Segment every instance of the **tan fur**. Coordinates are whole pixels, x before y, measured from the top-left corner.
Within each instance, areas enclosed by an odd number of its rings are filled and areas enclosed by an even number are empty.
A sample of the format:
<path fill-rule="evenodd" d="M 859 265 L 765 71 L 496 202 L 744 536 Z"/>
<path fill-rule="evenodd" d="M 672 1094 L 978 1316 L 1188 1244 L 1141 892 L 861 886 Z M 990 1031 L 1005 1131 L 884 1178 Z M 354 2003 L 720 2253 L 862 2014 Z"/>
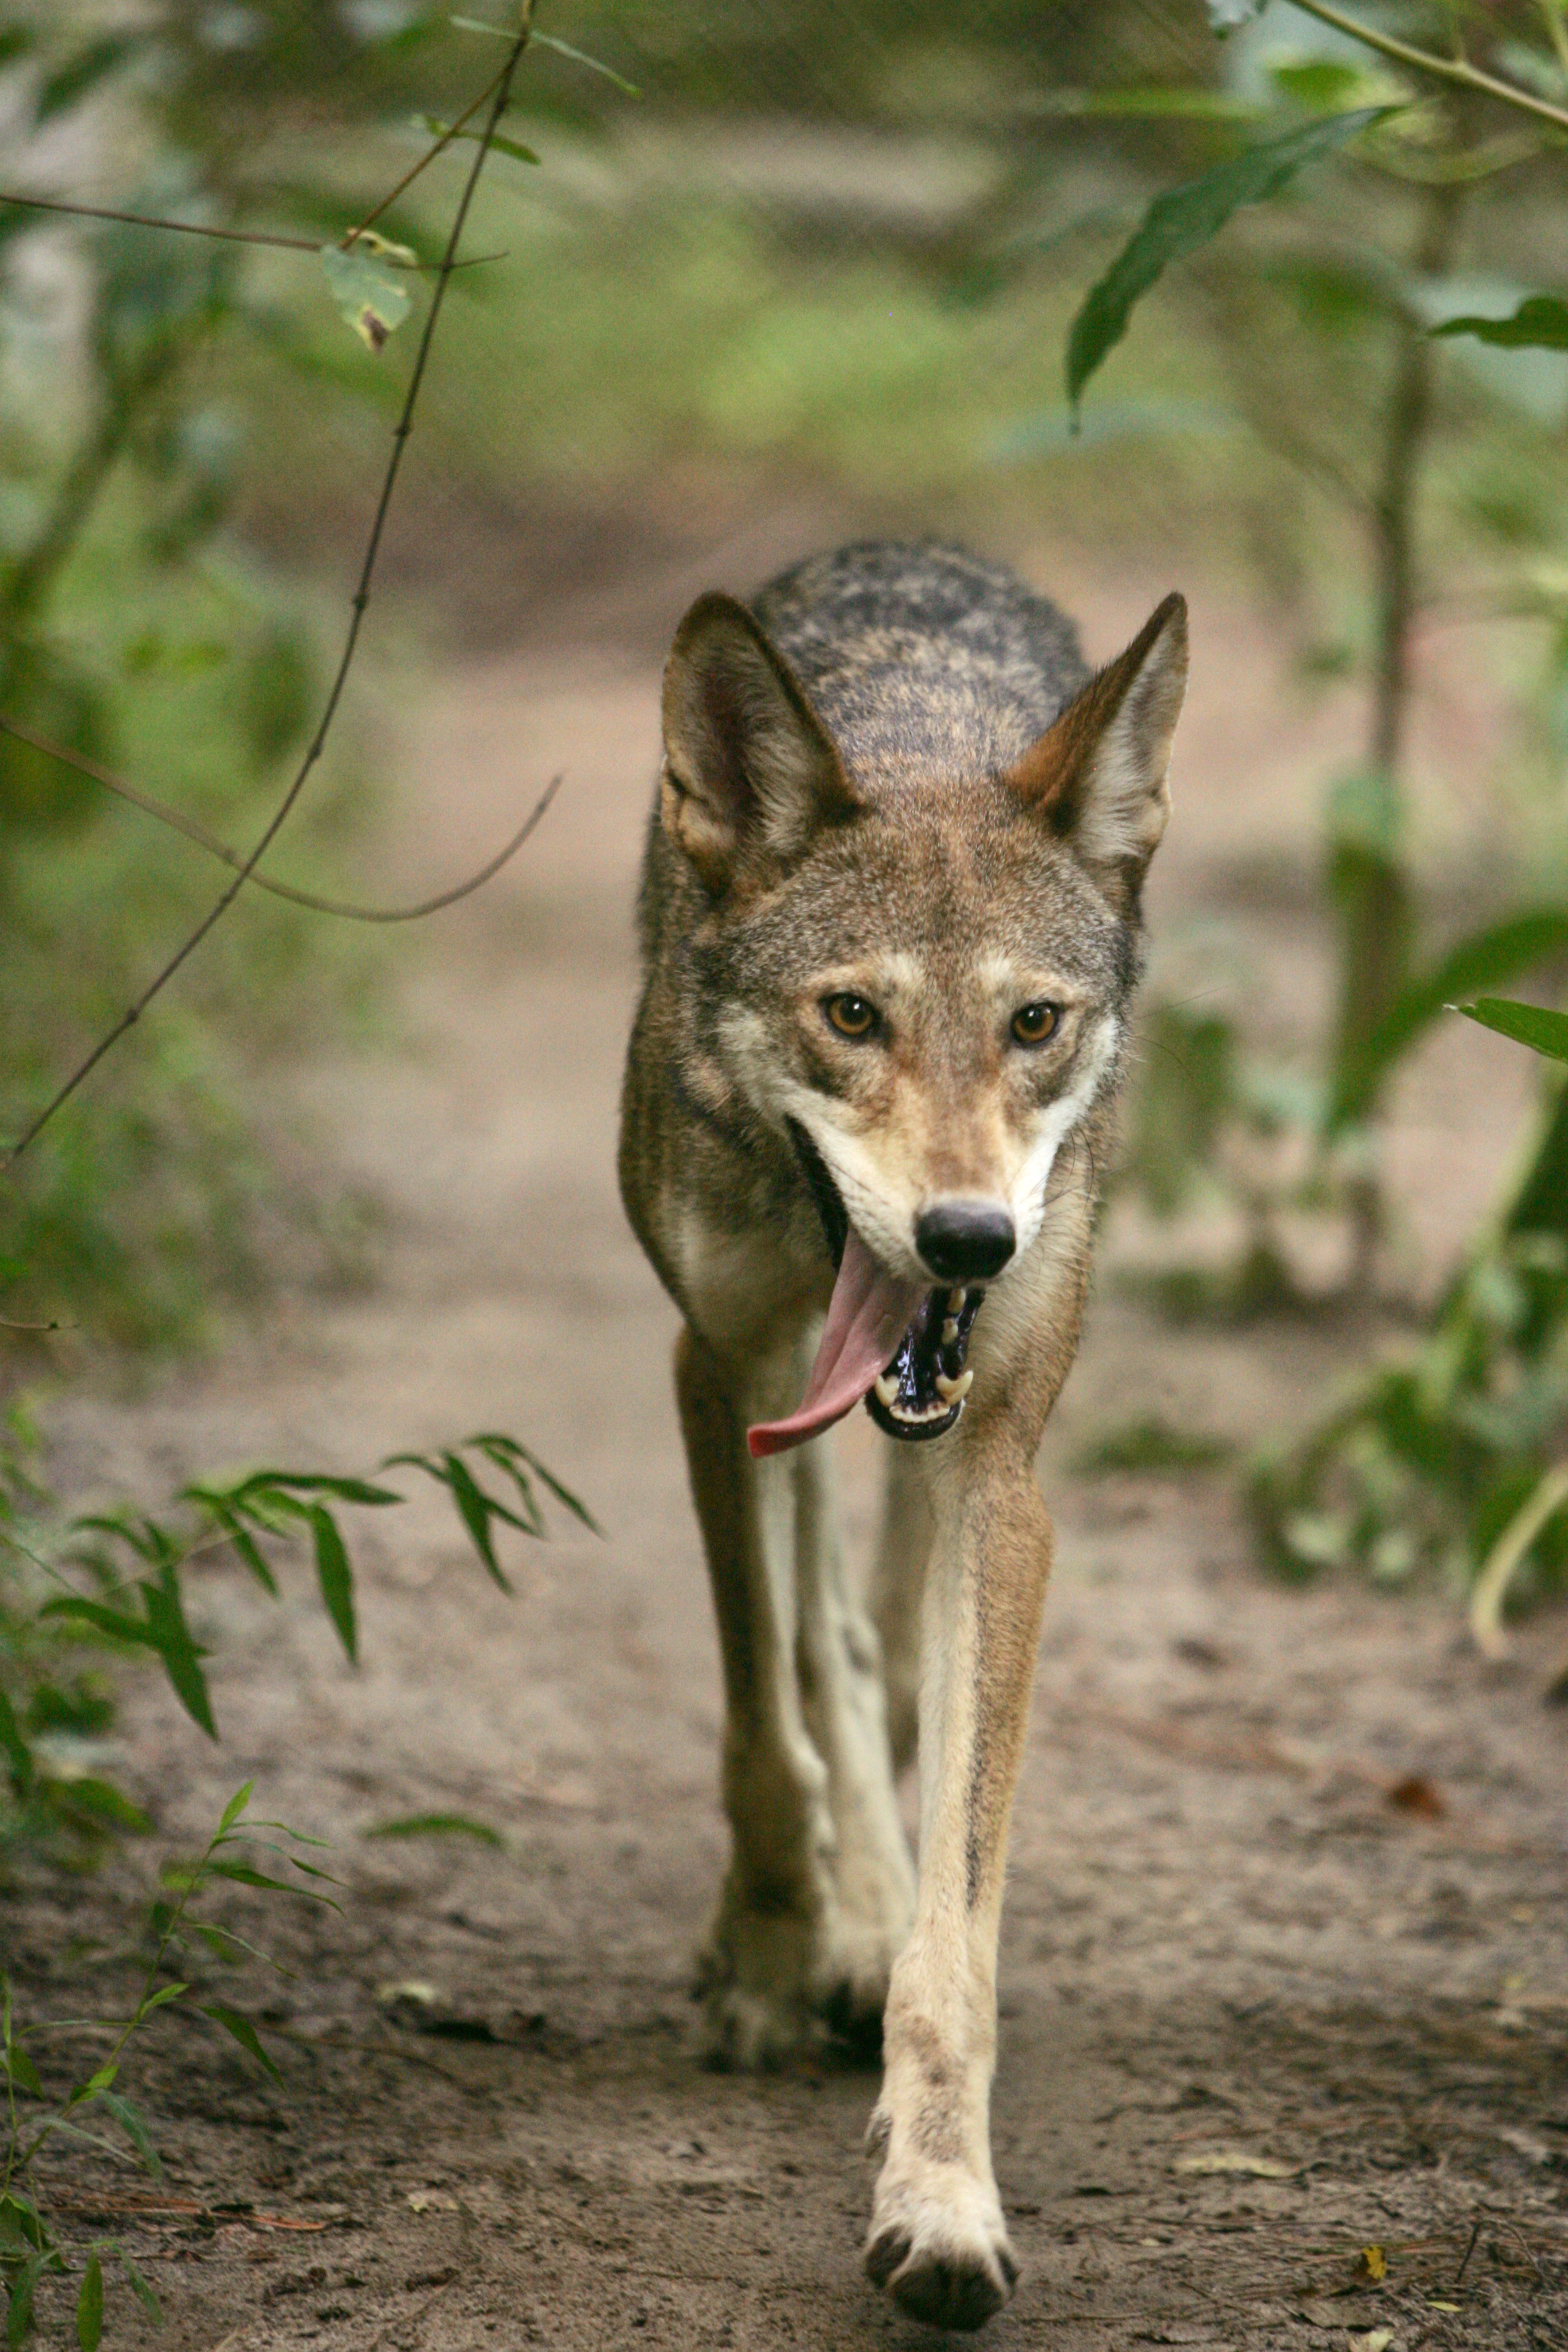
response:
<path fill-rule="evenodd" d="M 1186 668 L 1181 600 L 1168 600 L 1121 660 L 1091 677 L 1060 614 L 998 572 L 946 551 L 869 547 L 816 560 L 743 605 L 709 595 L 682 622 L 665 681 L 666 758 L 642 889 L 646 983 L 626 1068 L 620 1173 L 630 1220 L 686 1319 L 675 1367 L 681 1423 L 719 1621 L 726 1693 L 723 1786 L 734 1851 L 701 1968 L 712 2053 L 732 2066 L 771 2064 L 823 2029 L 882 2042 L 885 2074 L 869 2143 L 881 2157 L 866 2263 L 910 2313 L 942 2326 L 977 2326 L 1009 2294 L 1015 2273 L 988 2155 L 988 2101 L 995 2043 L 995 1960 L 1006 1845 L 1052 1545 L 1033 1457 L 1075 1351 L 1136 961 L 1139 884 L 1168 813 L 1164 772 Z M 890 1275 L 930 1285 L 915 1234 L 922 1211 L 956 1198 L 1010 1216 L 1017 1252 L 987 1289 L 969 1345 L 973 1381 L 957 1424 L 928 1444 L 889 1444 L 889 1505 L 868 1599 L 845 1568 L 835 1527 L 829 1439 L 753 1462 L 745 1428 L 788 1413 L 803 1391 L 833 1282 L 830 1210 L 846 1218 Z M 896 1811 L 893 1777 L 918 1743 L 921 1773 L 919 1888 Z M 837 993 L 860 994 L 878 1010 L 875 1037 L 847 1042 L 824 1016 Z M 1010 1026 L 1017 1008 L 1043 1000 L 1060 1011 L 1047 1042 L 1021 1045 Z"/>

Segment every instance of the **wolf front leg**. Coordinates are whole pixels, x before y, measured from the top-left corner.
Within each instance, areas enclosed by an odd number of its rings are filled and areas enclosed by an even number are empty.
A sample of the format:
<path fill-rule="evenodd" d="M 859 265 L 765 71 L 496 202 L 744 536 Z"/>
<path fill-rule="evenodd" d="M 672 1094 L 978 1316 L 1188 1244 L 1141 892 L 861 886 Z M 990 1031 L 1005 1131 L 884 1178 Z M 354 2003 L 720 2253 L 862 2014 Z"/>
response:
<path fill-rule="evenodd" d="M 909 1932 L 914 1878 L 892 1786 L 876 1636 L 842 1570 L 828 1457 L 818 1445 L 755 1462 L 744 1444 L 747 1421 L 774 1416 L 797 1396 L 805 1376 L 795 1349 L 749 1360 L 743 1380 L 689 1327 L 677 1344 L 677 1391 L 693 1492 L 714 1594 L 725 1682 L 723 1795 L 734 1841 L 731 1863 L 700 1969 L 712 2054 L 719 2063 L 746 2069 L 776 2063 L 822 2019 L 852 2038 L 868 2039 L 879 2030 L 892 1959 Z"/>
<path fill-rule="evenodd" d="M 870 2153 L 885 2151 L 867 2245 L 867 2268 L 910 2315 L 938 2326 L 976 2328 L 1008 2300 L 1016 2275 L 996 2190 L 989 2147 L 989 2099 L 996 2036 L 995 1972 L 1008 1821 L 1021 1759 L 1052 1544 L 1051 1524 L 1026 1459 L 999 1459 L 962 1444 L 931 1475 L 935 1532 L 924 1594 L 920 1723 L 921 1844 L 916 1926 L 893 1971 L 884 2030 L 885 2083 L 867 2138 Z"/>

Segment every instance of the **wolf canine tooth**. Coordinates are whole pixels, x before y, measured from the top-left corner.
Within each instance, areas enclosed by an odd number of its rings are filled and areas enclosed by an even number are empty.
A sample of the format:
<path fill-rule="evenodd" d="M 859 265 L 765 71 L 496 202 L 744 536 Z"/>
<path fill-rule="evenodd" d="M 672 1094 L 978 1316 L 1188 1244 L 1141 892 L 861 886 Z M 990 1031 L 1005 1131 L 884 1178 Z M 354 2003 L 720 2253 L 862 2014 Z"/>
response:
<path fill-rule="evenodd" d="M 955 1317 L 962 1311 L 966 1297 L 966 1291 L 963 1286 L 951 1289 L 948 1297 L 948 1311 L 950 1316 Z"/>
<path fill-rule="evenodd" d="M 899 1381 L 893 1374 L 884 1373 L 878 1377 L 874 1384 L 876 1394 L 887 1409 L 893 1410 L 899 1391 Z"/>
<path fill-rule="evenodd" d="M 935 1384 L 938 1393 L 950 1406 L 963 1400 L 967 1394 L 973 1382 L 973 1369 L 970 1367 L 955 1379 L 950 1379 L 939 1370 L 935 1377 Z"/>

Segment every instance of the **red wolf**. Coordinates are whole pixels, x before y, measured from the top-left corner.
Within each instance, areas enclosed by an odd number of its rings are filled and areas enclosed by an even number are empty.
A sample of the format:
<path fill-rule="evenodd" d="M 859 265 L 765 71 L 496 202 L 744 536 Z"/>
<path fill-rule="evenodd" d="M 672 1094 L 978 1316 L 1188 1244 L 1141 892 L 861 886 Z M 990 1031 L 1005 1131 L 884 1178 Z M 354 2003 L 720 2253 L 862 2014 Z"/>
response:
<path fill-rule="evenodd" d="M 677 1396 L 720 1627 L 727 1709 L 722 1774 L 734 1851 L 701 1965 L 708 2028 L 720 2063 L 763 2066 L 823 2030 L 881 2044 L 885 2077 L 867 2143 L 881 2158 L 865 2261 L 908 2313 L 939 2326 L 975 2328 L 1007 2300 L 1016 2276 L 989 2154 L 997 1948 L 1008 1819 L 1021 1757 L 1053 1536 L 1033 1466 L 1045 1422 L 1074 1358 L 1139 955 L 1141 883 L 1168 816 L 1167 759 L 1186 683 L 1185 604 L 1172 594 L 1118 660 L 1091 675 L 1066 617 L 1005 572 L 944 548 L 870 544 L 809 560 L 750 600 L 703 595 L 679 628 L 664 677 L 664 758 L 640 889 L 645 985 L 626 1071 L 619 1176 L 631 1224 L 686 1321 L 676 1349 Z M 889 1439 L 886 1520 L 868 1593 L 840 1560 L 827 1427 L 862 1402 Z M 897 1811 L 894 1778 L 919 1748 L 919 1879 Z"/>

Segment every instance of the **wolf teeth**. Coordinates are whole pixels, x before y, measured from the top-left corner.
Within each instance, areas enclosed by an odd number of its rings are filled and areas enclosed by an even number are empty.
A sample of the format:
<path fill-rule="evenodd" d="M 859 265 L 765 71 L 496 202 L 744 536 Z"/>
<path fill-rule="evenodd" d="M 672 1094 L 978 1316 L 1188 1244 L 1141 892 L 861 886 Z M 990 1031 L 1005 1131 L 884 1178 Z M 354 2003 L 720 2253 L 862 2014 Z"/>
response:
<path fill-rule="evenodd" d="M 949 1346 L 955 1344 L 959 1337 L 959 1325 L 956 1318 L 949 1316 L 942 1324 L 941 1337 L 942 1345 Z"/>
<path fill-rule="evenodd" d="M 974 1374 L 972 1366 L 955 1379 L 951 1379 L 939 1370 L 935 1377 L 935 1385 L 939 1395 L 948 1407 L 962 1401 L 967 1394 L 973 1384 Z"/>
<path fill-rule="evenodd" d="M 907 1425 L 917 1425 L 929 1422 L 945 1419 L 951 1407 L 944 1402 L 917 1410 L 893 1403 L 888 1400 L 884 1400 L 893 1419 Z"/>
<path fill-rule="evenodd" d="M 950 1290 L 948 1300 L 948 1312 L 950 1316 L 955 1318 L 961 1313 L 966 1298 L 966 1290 L 960 1286 Z"/>
<path fill-rule="evenodd" d="M 876 1393 L 886 1409 L 892 1411 L 899 1394 L 899 1381 L 893 1374 L 885 1372 L 878 1377 L 874 1384 Z"/>

